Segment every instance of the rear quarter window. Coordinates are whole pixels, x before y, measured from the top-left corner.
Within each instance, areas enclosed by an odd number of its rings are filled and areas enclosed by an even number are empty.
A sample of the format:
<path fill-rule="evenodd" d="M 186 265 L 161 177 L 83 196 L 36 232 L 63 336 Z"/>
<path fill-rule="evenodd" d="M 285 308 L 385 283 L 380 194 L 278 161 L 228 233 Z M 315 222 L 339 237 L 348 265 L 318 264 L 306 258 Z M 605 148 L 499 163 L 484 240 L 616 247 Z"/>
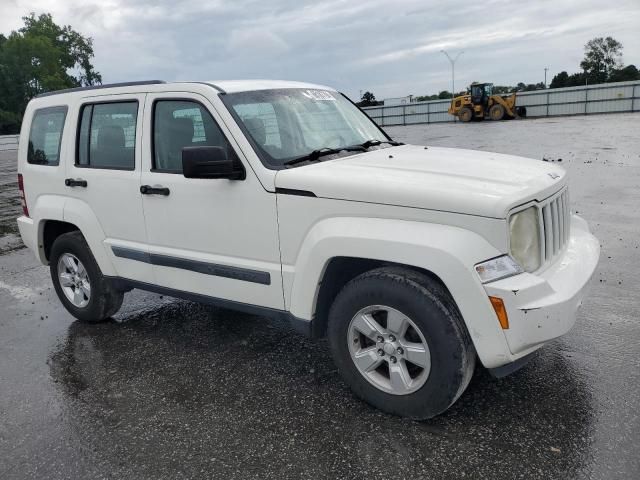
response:
<path fill-rule="evenodd" d="M 29 135 L 29 140 L 27 158 L 28 163 L 40 165 L 57 166 L 59 162 L 61 141 L 68 107 L 61 106 L 39 109 L 34 112 Z"/>

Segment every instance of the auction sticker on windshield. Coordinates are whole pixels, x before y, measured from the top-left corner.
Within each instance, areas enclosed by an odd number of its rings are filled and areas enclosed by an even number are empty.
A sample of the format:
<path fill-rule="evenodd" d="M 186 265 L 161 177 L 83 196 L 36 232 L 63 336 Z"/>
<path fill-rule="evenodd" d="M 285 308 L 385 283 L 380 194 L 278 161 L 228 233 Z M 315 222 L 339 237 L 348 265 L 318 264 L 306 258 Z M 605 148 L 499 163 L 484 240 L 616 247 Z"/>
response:
<path fill-rule="evenodd" d="M 334 101 L 336 100 L 330 92 L 321 90 L 307 90 L 301 93 L 308 98 L 317 101 Z"/>

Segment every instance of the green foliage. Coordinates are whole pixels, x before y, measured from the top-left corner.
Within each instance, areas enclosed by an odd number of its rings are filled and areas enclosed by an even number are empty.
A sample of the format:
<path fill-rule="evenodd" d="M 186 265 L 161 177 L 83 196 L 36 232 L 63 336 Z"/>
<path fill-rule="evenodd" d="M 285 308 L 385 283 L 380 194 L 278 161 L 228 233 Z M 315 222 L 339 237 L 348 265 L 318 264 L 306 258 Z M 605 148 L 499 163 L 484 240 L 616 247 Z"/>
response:
<path fill-rule="evenodd" d="M 568 77 L 569 77 L 568 73 L 566 71 L 562 71 L 554 76 L 550 84 L 550 88 L 561 88 L 567 86 Z"/>
<path fill-rule="evenodd" d="M 591 78 L 595 80 L 599 83 L 606 82 L 614 70 L 622 68 L 622 51 L 623 47 L 621 43 L 611 37 L 596 37 L 588 42 L 585 46 L 585 56 L 580 65 L 581 69 Z"/>
<path fill-rule="evenodd" d="M 22 115 L 29 100 L 40 93 L 61 89 L 98 84 L 102 82 L 100 74 L 94 70 L 91 60 L 94 56 L 91 38 L 85 37 L 68 26 L 57 26 L 50 14 L 42 14 L 37 17 L 33 14 L 23 18 L 25 25 L 17 31 L 13 31 L 7 38 L 0 34 L 0 133 L 13 133 L 19 130 Z"/>
<path fill-rule="evenodd" d="M 585 46 L 585 56 L 580 65 L 583 71 L 569 75 L 565 70 L 553 77 L 549 88 L 558 88 L 601 83 L 627 81 L 640 80 L 640 74 L 634 64 L 623 68 L 622 55 L 623 45 L 611 37 L 598 37 L 589 41 Z"/>
<path fill-rule="evenodd" d="M 616 82 L 627 81 L 640 80 L 640 73 L 635 65 L 629 65 L 623 68 L 613 70 L 610 75 L 608 81 L 611 82 Z"/>
<path fill-rule="evenodd" d="M 366 91 L 362 96 L 361 101 L 357 103 L 358 106 L 363 107 L 380 105 L 384 102 L 378 101 L 376 101 L 375 95 L 372 93 L 368 91 Z"/>
<path fill-rule="evenodd" d="M 545 89 L 545 87 L 544 82 L 540 82 L 535 84 L 525 84 L 521 82 L 519 82 L 515 88 L 516 89 L 512 89 L 512 92 L 523 91 L 530 91 L 541 90 Z"/>
<path fill-rule="evenodd" d="M 508 94 L 512 93 L 516 91 L 516 87 L 510 86 L 504 86 L 494 85 L 493 88 L 493 93 L 496 94 L 501 95 Z"/>
<path fill-rule="evenodd" d="M 427 95 L 425 96 L 417 96 L 415 97 L 415 101 L 420 102 L 435 100 L 439 99 L 438 98 L 438 95 Z"/>
<path fill-rule="evenodd" d="M 374 94 L 368 91 L 366 91 L 362 96 L 361 101 L 365 102 L 372 103 L 376 101 L 375 96 Z"/>

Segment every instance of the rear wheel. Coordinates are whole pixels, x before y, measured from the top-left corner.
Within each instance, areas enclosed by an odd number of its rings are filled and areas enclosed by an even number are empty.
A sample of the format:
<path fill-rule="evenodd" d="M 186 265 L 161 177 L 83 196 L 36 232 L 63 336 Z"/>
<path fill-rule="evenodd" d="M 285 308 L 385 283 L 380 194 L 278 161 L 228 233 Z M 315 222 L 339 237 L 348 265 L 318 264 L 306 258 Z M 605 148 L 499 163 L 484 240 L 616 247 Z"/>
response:
<path fill-rule="evenodd" d="M 59 236 L 52 245 L 50 257 L 50 271 L 55 290 L 60 300 L 68 311 L 79 320 L 86 322 L 94 323 L 106 320 L 117 312 L 123 303 L 123 292 L 114 289 L 110 281 L 103 276 L 84 238 L 80 232 L 71 232 Z"/>
<path fill-rule="evenodd" d="M 505 110 L 503 106 L 499 104 L 495 104 L 490 108 L 489 113 L 489 115 L 491 119 L 491 120 L 498 121 L 503 119 L 505 115 Z"/>
<path fill-rule="evenodd" d="M 462 122 L 470 122 L 473 118 L 473 111 L 468 107 L 463 107 L 459 110 L 458 117 Z"/>
<path fill-rule="evenodd" d="M 335 362 L 341 374 L 356 395 L 378 408 L 393 414 L 421 419 L 433 417 L 449 408 L 465 390 L 471 378 L 475 364 L 475 353 L 457 308 L 448 293 L 439 282 L 411 270 L 393 267 L 386 267 L 368 272 L 349 282 L 339 294 L 330 310 L 328 330 L 329 341 Z"/>

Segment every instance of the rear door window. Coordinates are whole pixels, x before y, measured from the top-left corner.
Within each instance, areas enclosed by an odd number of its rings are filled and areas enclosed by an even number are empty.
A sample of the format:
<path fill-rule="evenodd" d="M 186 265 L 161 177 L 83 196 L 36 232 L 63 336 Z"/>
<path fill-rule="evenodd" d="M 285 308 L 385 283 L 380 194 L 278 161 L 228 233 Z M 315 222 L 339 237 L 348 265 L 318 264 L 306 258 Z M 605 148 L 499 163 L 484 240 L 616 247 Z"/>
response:
<path fill-rule="evenodd" d="M 32 122 L 30 131 L 27 158 L 28 163 L 33 164 L 55 166 L 59 164 L 60 150 L 62 135 L 68 107 L 62 106 L 39 109 L 35 111 Z"/>
<path fill-rule="evenodd" d="M 98 168 L 131 170 L 135 169 L 135 152 L 138 105 L 137 101 L 120 102 L 93 104 L 84 105 L 81 112 L 80 127 L 78 138 L 77 166 Z"/>

